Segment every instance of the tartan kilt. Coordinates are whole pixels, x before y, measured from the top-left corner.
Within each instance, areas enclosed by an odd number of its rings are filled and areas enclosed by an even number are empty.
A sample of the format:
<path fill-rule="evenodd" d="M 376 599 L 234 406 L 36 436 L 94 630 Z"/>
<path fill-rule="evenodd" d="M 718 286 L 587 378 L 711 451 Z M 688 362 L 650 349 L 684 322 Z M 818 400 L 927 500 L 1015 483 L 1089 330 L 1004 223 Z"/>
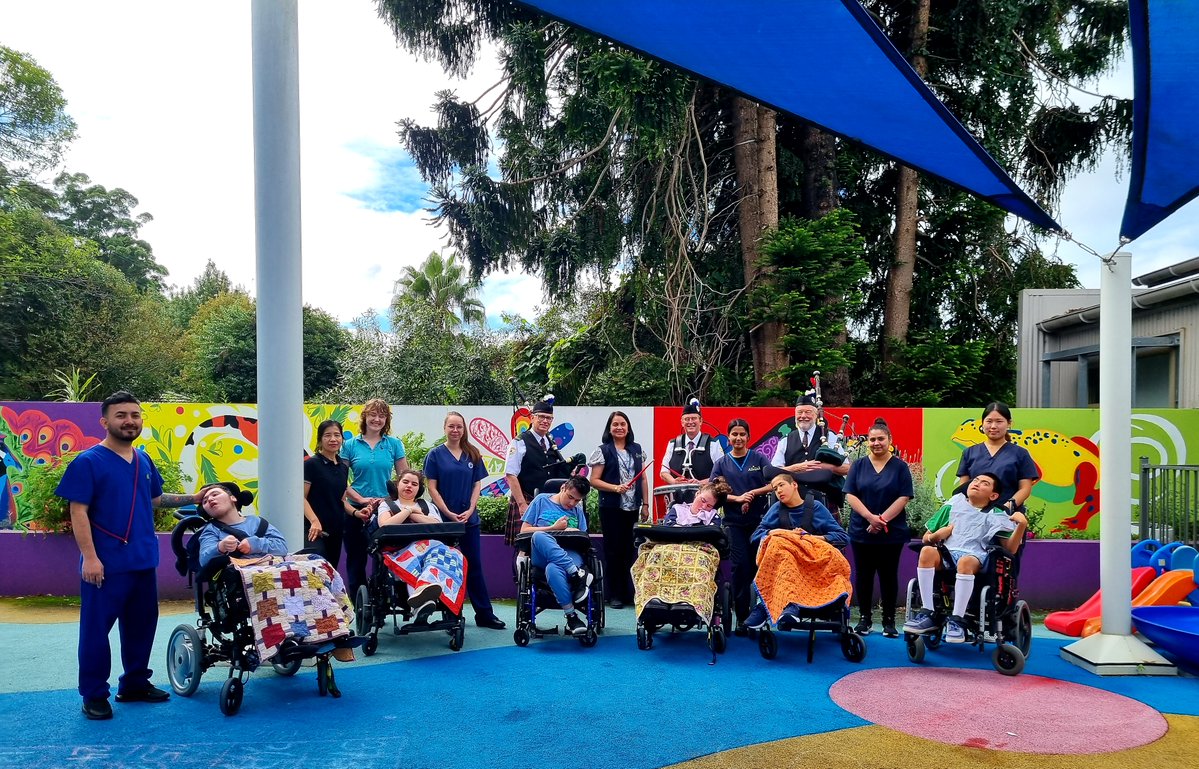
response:
<path fill-rule="evenodd" d="M 516 500 L 510 496 L 509 501 L 508 514 L 504 530 L 504 541 L 506 545 L 513 546 L 516 537 L 519 533 L 522 526 L 522 518 Z"/>

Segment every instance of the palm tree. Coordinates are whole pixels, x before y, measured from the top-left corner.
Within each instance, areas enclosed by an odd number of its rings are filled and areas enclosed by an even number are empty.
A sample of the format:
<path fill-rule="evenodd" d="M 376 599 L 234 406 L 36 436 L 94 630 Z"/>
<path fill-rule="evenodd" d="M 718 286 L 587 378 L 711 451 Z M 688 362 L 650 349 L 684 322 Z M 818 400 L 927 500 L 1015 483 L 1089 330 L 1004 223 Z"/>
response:
<path fill-rule="evenodd" d="M 405 266 L 403 275 L 396 281 L 392 307 L 395 311 L 403 302 L 415 302 L 433 308 L 443 331 L 464 323 L 483 323 L 486 319 L 485 308 L 476 296 L 478 285 L 466 278 L 464 266 L 458 263 L 455 254 L 444 259 L 438 252 L 432 252 L 419 267 Z"/>

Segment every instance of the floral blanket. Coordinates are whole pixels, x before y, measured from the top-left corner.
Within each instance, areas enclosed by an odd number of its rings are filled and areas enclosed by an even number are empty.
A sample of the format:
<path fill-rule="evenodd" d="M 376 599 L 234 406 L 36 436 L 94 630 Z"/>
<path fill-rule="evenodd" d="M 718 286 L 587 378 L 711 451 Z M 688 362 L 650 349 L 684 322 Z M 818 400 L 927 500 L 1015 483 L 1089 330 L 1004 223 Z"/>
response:
<path fill-rule="evenodd" d="M 282 642 L 289 637 L 306 644 L 315 644 L 351 635 L 354 621 L 354 610 L 340 574 L 321 556 L 313 554 L 294 554 L 285 556 L 267 556 L 245 559 L 230 559 L 241 577 L 250 611 L 260 660 L 266 663 L 276 655 Z"/>
<path fill-rule="evenodd" d="M 770 618 L 776 622 L 785 608 L 791 604 L 810 609 L 822 608 L 836 602 L 849 599 L 852 594 L 852 587 L 849 564 L 840 551 L 820 537 L 808 535 L 801 530 L 776 530 L 762 543 L 757 556 L 758 571 L 754 583 L 767 608 Z"/>
<path fill-rule="evenodd" d="M 667 604 L 686 603 L 694 607 L 698 614 L 706 620 L 712 616 L 716 588 L 715 576 L 719 567 L 720 555 L 714 546 L 702 543 L 662 543 L 646 542 L 641 546 L 638 557 L 632 568 L 632 574 L 635 591 L 635 611 L 639 617 L 649 601 L 656 598 Z"/>

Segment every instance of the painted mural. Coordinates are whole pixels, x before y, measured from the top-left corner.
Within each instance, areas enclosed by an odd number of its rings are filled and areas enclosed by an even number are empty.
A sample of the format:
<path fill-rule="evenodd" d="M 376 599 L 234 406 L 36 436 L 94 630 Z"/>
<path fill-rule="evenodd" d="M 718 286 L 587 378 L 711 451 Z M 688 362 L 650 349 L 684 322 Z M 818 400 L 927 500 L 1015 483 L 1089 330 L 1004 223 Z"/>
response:
<path fill-rule="evenodd" d="M 1034 488 L 1030 506 L 1043 508 L 1045 529 L 1068 532 L 1097 531 L 1100 505 L 1097 410 L 1075 409 L 1014 410 L 1014 440 L 1029 450 L 1043 477 Z M 232 480 L 256 492 L 259 426 L 256 406 L 229 404 L 145 404 L 145 429 L 138 443 L 154 461 L 178 463 L 190 491 L 215 480 Z M 97 404 L 31 403 L 0 403 L 0 459 L 7 473 L 0 489 L 0 528 L 23 527 L 21 494 L 27 469 L 94 445 L 103 437 Z M 825 414 L 834 429 L 841 428 L 851 444 L 880 416 L 889 422 L 898 452 L 910 462 L 920 462 L 942 496 L 951 492 L 962 449 L 981 440 L 978 409 L 885 409 L 828 407 Z M 1139 493 L 1137 469 L 1142 455 L 1155 464 L 1187 464 L 1199 457 L 1199 410 L 1146 410 L 1133 413 L 1133 506 Z M 530 425 L 528 410 L 500 406 L 456 407 L 465 417 L 472 440 L 481 450 L 488 473 L 484 494 L 499 496 L 508 492 L 502 471 L 509 441 Z M 751 424 L 751 446 L 770 456 L 780 440 L 793 430 L 793 408 L 712 408 L 703 410 L 704 430 L 728 446 L 725 431 L 730 418 L 743 417 Z M 590 454 L 598 443 L 611 408 L 558 407 L 552 437 L 564 455 Z M 679 432 L 679 407 L 626 408 L 638 440 L 657 465 L 666 443 Z M 401 406 L 393 408 L 393 434 L 420 434 L 422 446 L 430 447 L 441 441 L 445 406 Z M 315 450 L 315 427 L 326 418 L 341 420 L 348 436 L 358 432 L 361 405 L 312 405 L 304 407 L 304 445 L 296 448 L 297 462 Z M 656 470 L 649 475 L 659 484 Z"/>

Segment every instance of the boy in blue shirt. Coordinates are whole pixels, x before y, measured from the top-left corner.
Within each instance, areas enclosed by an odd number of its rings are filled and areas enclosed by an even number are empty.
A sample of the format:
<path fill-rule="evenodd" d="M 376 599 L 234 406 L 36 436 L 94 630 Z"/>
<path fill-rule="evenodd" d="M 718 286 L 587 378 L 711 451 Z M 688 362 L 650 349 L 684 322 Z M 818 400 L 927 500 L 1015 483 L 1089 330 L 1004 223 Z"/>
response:
<path fill-rule="evenodd" d="M 583 555 L 564 548 L 547 532 L 569 530 L 587 531 L 587 520 L 583 502 L 590 490 L 590 484 L 585 478 L 571 477 L 565 481 L 557 494 L 538 494 L 527 508 L 522 518 L 521 534 L 532 532 L 531 553 L 533 565 L 543 569 L 548 583 L 564 613 L 567 632 L 575 636 L 586 635 L 588 625 L 578 616 L 575 607 L 587 599 L 593 575 L 583 569 Z"/>
<path fill-rule="evenodd" d="M 904 633 L 925 634 L 939 629 L 930 609 L 934 604 L 933 586 L 935 570 L 941 567 L 941 558 L 936 543 L 944 542 L 956 566 L 956 575 L 953 614 L 946 622 L 945 640 L 949 643 L 964 643 L 966 639 L 962 620 L 972 596 L 976 574 L 981 570 L 987 556 L 987 547 L 996 533 L 1009 532 L 1003 547 L 1014 555 L 1022 541 L 1028 522 L 1022 512 L 1009 514 L 993 505 L 1003 492 L 999 478 L 994 473 L 986 472 L 978 475 L 970 482 L 965 492 L 954 495 L 929 522 L 929 531 L 921 538 L 925 545 L 920 552 L 917 575 L 923 609 L 904 624 Z"/>

